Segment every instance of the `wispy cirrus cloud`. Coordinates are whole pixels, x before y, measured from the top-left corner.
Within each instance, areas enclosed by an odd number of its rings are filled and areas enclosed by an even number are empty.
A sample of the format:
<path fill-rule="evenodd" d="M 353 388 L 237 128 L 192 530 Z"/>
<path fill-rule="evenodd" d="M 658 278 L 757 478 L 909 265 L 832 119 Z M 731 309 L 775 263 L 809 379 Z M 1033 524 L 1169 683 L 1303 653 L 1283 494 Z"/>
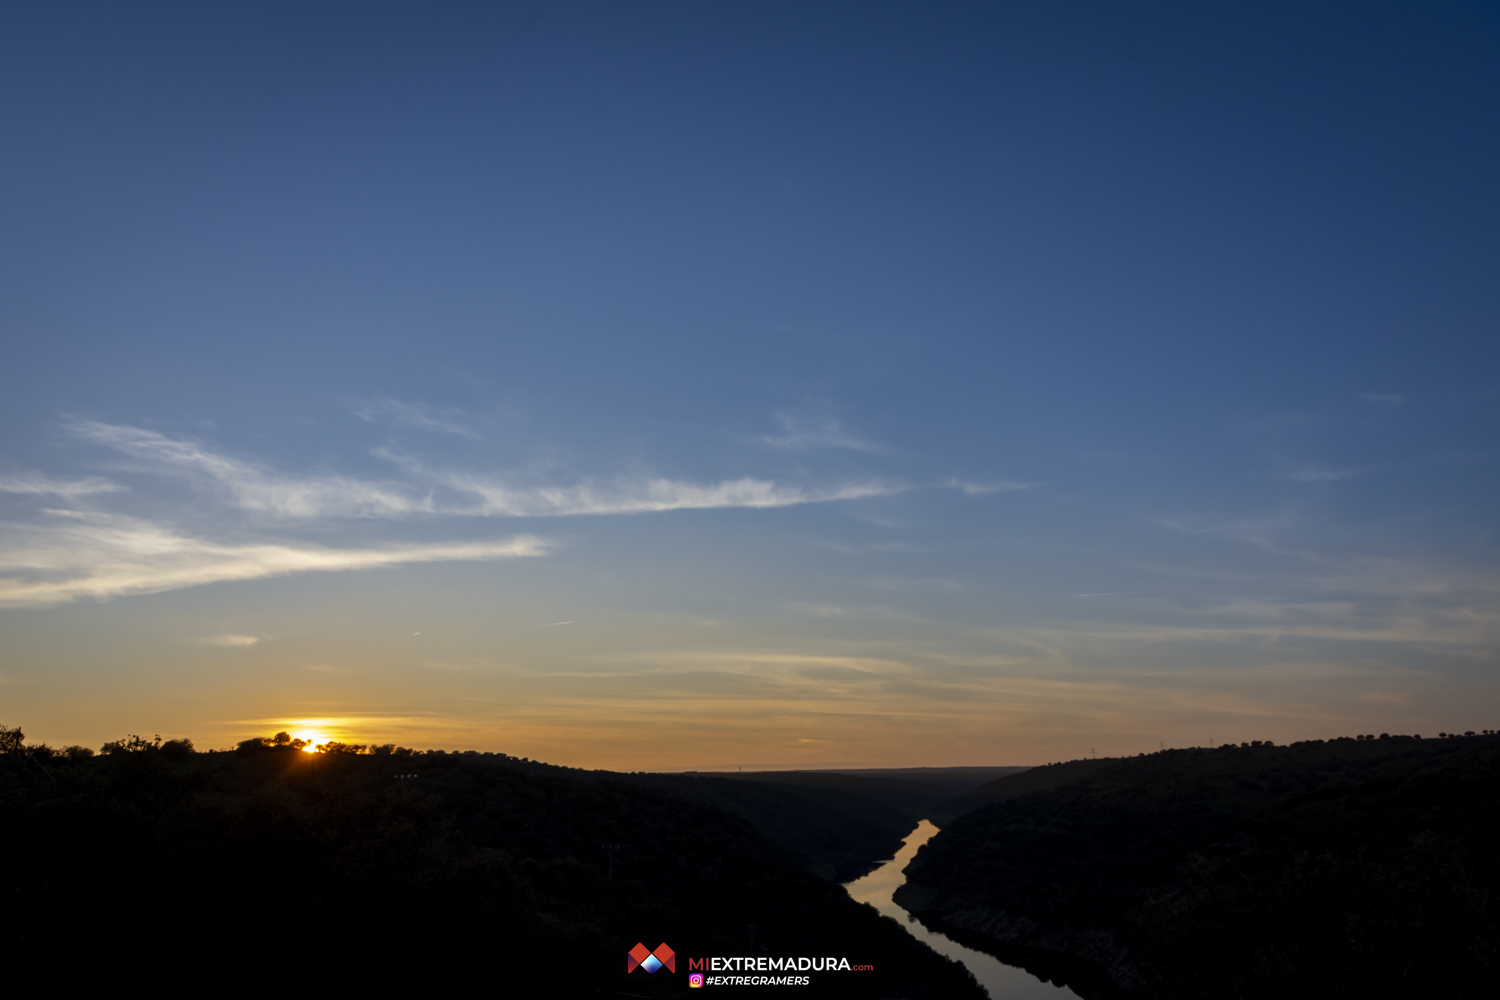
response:
<path fill-rule="evenodd" d="M 354 414 L 366 422 L 386 421 L 393 425 L 458 436 L 478 441 L 481 436 L 463 417 L 460 411 L 450 407 L 436 407 L 425 404 L 400 401 L 385 397 L 378 397 L 373 399 L 355 401 L 351 407 Z"/>
<path fill-rule="evenodd" d="M 1456 465 L 1472 464 L 1491 461 L 1496 457 L 1497 452 L 1477 449 L 1406 458 L 1402 460 L 1373 465 L 1331 468 L 1326 466 L 1310 465 L 1292 472 L 1288 477 L 1294 482 L 1333 482 L 1375 474 L 1408 472 L 1413 470 Z"/>
<path fill-rule="evenodd" d="M 646 475 L 559 485 L 511 480 L 500 474 L 430 469 L 399 454 L 376 452 L 396 465 L 397 478 L 370 480 L 338 474 L 290 475 L 265 465 L 226 455 L 199 441 L 131 426 L 79 420 L 67 426 L 77 436 L 130 458 L 125 474 L 153 476 L 188 485 L 191 495 L 215 497 L 227 508 L 333 528 L 340 519 L 536 517 L 600 516 L 692 509 L 781 507 L 885 495 L 907 487 L 875 481 L 809 486 L 745 477 L 702 483 Z M 165 514 L 115 514 L 78 501 L 127 489 L 104 478 L 58 479 L 37 474 L 0 478 L 4 491 L 60 499 L 64 503 L 0 525 L 0 606 L 45 605 L 80 599 L 154 593 L 224 581 L 257 579 L 295 573 L 352 571 L 411 563 L 480 560 L 543 555 L 550 543 L 534 536 L 434 544 L 391 543 L 342 548 L 266 536 L 265 520 L 225 520 L 226 511 L 195 504 L 191 531 Z M 221 636 L 213 640 L 227 646 L 253 644 L 255 637 Z M 132 497 L 150 504 L 151 491 Z"/>
<path fill-rule="evenodd" d="M 1282 511 L 1276 513 L 1246 516 L 1200 515 L 1184 515 L 1148 518 L 1149 522 L 1176 532 L 1189 535 L 1216 535 L 1243 541 L 1262 543 L 1273 535 L 1298 523 L 1298 519 L 1292 511 Z"/>
<path fill-rule="evenodd" d="M 1172 611 L 1205 620 L 1194 622 L 1157 621 L 1139 624 L 1075 621 L 1047 630 L 1034 630 L 1032 634 L 1068 649 L 1081 659 L 1091 645 L 1100 659 L 1109 656 L 1111 650 L 1122 653 L 1127 642 L 1164 650 L 1179 643 L 1223 646 L 1255 642 L 1279 647 L 1283 656 L 1295 658 L 1292 645 L 1298 640 L 1356 644 L 1360 646 L 1468 652 L 1477 658 L 1486 656 L 1500 634 L 1500 612 L 1493 605 L 1420 606 L 1414 602 L 1379 611 L 1341 607 L 1327 602 L 1308 601 L 1269 608 L 1257 620 L 1248 607 L 1211 607 L 1187 613 L 1177 606 Z"/>
<path fill-rule="evenodd" d="M 265 540 L 231 543 L 189 536 L 157 523 L 133 517 L 72 511 L 49 511 L 47 521 L 0 526 L 0 606 L 55 604 L 86 597 L 106 599 L 118 596 L 154 593 L 224 581 L 250 580 L 298 573 L 364 570 L 412 563 L 489 560 L 544 555 L 552 543 L 532 535 L 472 542 L 351 548 L 332 548 L 285 540 Z"/>
<path fill-rule="evenodd" d="M 87 422 L 71 425 L 80 436 L 145 461 L 166 472 L 195 478 L 217 491 L 233 506 L 286 518 L 349 517 L 388 517 L 418 515 L 509 517 L 551 517 L 626 514 L 691 509 L 781 507 L 885 495 L 906 489 L 901 485 L 870 481 L 808 488 L 748 477 L 703 483 L 660 477 L 621 477 L 605 481 L 590 480 L 566 485 L 520 485 L 498 475 L 436 469 L 384 448 L 374 452 L 407 473 L 407 481 L 370 481 L 339 475 L 288 476 L 261 465 L 224 456 L 197 443 L 134 427 Z"/>
<path fill-rule="evenodd" d="M 783 434 L 763 436 L 761 442 L 776 448 L 802 452 L 824 449 L 842 449 L 877 454 L 886 453 L 885 445 L 861 438 L 845 430 L 841 421 L 827 416 L 809 416 L 788 411 L 775 414 L 783 429 Z"/>
<path fill-rule="evenodd" d="M 248 648 L 255 645 L 261 641 L 261 637 L 257 636 L 232 634 L 220 634 L 200 637 L 192 641 L 199 644 L 227 648 Z"/>
<path fill-rule="evenodd" d="M 661 478 L 621 479 L 606 483 L 588 483 L 563 487 L 516 488 L 502 481 L 469 475 L 447 475 L 444 484 L 461 493 L 479 498 L 478 506 L 471 510 L 458 512 L 494 516 L 533 517 L 627 514 L 693 509 L 739 508 L 769 508 L 880 496 L 900 491 L 903 487 L 875 482 L 856 483 L 824 488 L 808 488 L 778 484 L 772 481 L 747 478 L 703 484 Z"/>
<path fill-rule="evenodd" d="M 431 511 L 431 499 L 403 483 L 365 481 L 340 475 L 288 476 L 254 463 L 230 458 L 190 441 L 135 427 L 94 422 L 78 422 L 69 426 L 81 437 L 150 463 L 155 469 L 200 480 L 214 487 L 233 506 L 283 517 L 302 518 L 321 516 L 376 517 Z"/>
<path fill-rule="evenodd" d="M 1036 483 L 1011 481 L 1003 481 L 991 483 L 979 483 L 950 479 L 944 485 L 949 488 L 957 489 L 968 495 L 980 495 L 1007 492 L 1030 490 L 1036 487 Z"/>
<path fill-rule="evenodd" d="M 0 492 L 16 494 L 49 495 L 71 500 L 80 497 L 105 493 L 126 491 L 126 487 L 103 478 L 94 476 L 71 480 L 59 479 L 36 473 L 0 476 Z"/>

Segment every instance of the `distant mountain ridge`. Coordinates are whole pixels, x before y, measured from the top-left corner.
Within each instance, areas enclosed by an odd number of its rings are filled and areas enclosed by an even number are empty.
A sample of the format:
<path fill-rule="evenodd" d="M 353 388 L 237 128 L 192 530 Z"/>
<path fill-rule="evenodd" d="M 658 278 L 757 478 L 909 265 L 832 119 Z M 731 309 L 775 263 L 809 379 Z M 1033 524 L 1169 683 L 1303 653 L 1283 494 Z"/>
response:
<path fill-rule="evenodd" d="M 704 802 L 748 820 L 764 836 L 791 852 L 820 877 L 837 882 L 852 881 L 892 857 L 915 825 L 957 789 L 965 791 L 997 775 L 1025 771 L 1020 767 L 962 767 L 825 771 L 748 772 L 694 772 L 635 776 L 637 780 L 682 796 Z"/>
<path fill-rule="evenodd" d="M 698 776 L 791 785 L 805 788 L 834 790 L 869 798 L 899 811 L 913 824 L 922 819 L 930 819 L 933 810 L 946 801 L 972 791 L 988 781 L 1030 770 L 1022 766 L 976 766 L 972 767 L 933 767 L 881 769 L 846 769 L 740 772 L 687 772 Z"/>
<path fill-rule="evenodd" d="M 1100 759 L 1084 759 L 1030 768 L 1017 768 L 978 787 L 945 800 L 934 806 L 929 817 L 936 826 L 943 827 L 959 816 L 995 802 L 1006 801 L 1026 795 L 1059 787 L 1081 780 L 1113 762 L 1110 758 Z"/>
<path fill-rule="evenodd" d="M 896 853 L 914 823 L 902 812 L 876 799 L 841 789 L 703 775 L 635 775 L 636 782 L 731 813 L 749 822 L 762 836 L 781 847 L 825 881 L 840 883 L 860 877 Z"/>

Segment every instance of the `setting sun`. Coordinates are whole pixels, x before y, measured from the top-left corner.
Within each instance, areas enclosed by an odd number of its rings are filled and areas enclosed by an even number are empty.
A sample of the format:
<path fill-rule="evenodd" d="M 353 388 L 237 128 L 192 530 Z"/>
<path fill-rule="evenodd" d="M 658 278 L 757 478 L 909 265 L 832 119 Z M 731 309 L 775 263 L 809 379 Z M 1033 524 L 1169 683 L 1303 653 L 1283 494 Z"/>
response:
<path fill-rule="evenodd" d="M 320 752 L 317 747 L 339 739 L 329 733 L 327 720 L 298 720 L 298 722 L 284 724 L 284 731 L 295 740 L 303 741 L 302 751 L 310 753 Z"/>

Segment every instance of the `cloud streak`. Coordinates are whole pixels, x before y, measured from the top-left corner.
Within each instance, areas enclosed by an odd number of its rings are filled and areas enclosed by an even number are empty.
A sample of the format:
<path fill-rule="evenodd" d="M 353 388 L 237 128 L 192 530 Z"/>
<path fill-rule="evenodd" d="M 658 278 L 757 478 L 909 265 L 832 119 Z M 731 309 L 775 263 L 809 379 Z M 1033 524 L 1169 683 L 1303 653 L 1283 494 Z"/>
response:
<path fill-rule="evenodd" d="M 0 492 L 15 494 L 48 495 L 71 500 L 80 497 L 105 493 L 126 491 L 126 487 L 96 476 L 75 480 L 61 480 L 35 473 L 0 477 Z"/>
<path fill-rule="evenodd" d="M 944 485 L 949 488 L 957 489 L 968 495 L 979 495 L 1029 490 L 1036 487 L 1036 483 L 1007 481 L 986 484 L 963 481 L 956 479 L 950 479 Z"/>
<path fill-rule="evenodd" d="M 434 407 L 424 404 L 403 402 L 385 397 L 375 399 L 358 401 L 351 407 L 354 414 L 367 423 L 386 419 L 390 424 L 426 431 L 453 435 L 477 441 L 481 436 L 463 421 L 456 409 Z"/>
<path fill-rule="evenodd" d="M 191 442 L 140 428 L 83 421 L 72 425 L 75 434 L 176 474 L 205 481 L 214 486 L 233 506 L 287 518 L 326 516 L 369 517 L 416 513 L 431 510 L 430 499 L 415 494 L 403 484 L 369 482 L 342 476 L 292 477 L 281 475 L 256 464 L 225 457 Z"/>
<path fill-rule="evenodd" d="M 903 488 L 873 481 L 819 489 L 780 485 L 772 481 L 747 478 L 703 484 L 660 478 L 635 480 L 623 479 L 606 484 L 587 483 L 568 487 L 516 488 L 502 481 L 467 475 L 447 475 L 443 481 L 450 489 L 479 498 L 478 507 L 462 512 L 488 516 L 537 517 L 633 514 L 690 509 L 744 508 L 771 508 L 888 495 Z"/>
<path fill-rule="evenodd" d="M 250 580 L 298 573 L 364 570 L 413 563 L 486 560 L 541 556 L 549 550 L 550 542 L 527 534 L 505 539 L 445 544 L 409 545 L 338 549 L 280 540 L 231 544 L 187 536 L 154 522 L 116 515 L 49 510 L 50 519 L 40 524 L 0 525 L 0 606 L 56 604 L 87 597 L 103 600 L 119 596 L 155 593 L 218 582 Z"/>
<path fill-rule="evenodd" d="M 197 480 L 220 493 L 233 506 L 286 519 L 395 517 L 421 515 L 504 517 L 551 517 L 632 514 L 686 509 L 769 508 L 886 495 L 906 488 L 874 481 L 823 487 L 805 487 L 746 477 L 705 484 L 661 477 L 621 478 L 606 482 L 589 481 L 565 486 L 520 486 L 498 476 L 435 470 L 386 449 L 375 453 L 399 466 L 416 482 L 367 481 L 339 475 L 297 477 L 284 475 L 259 465 L 223 456 L 193 442 L 134 427 L 85 422 L 72 425 L 76 434 L 175 474 Z"/>
<path fill-rule="evenodd" d="M 248 648 L 260 642 L 260 637 L 234 634 L 222 634 L 204 637 L 194 640 L 200 644 L 228 648 Z"/>
<path fill-rule="evenodd" d="M 784 430 L 782 435 L 761 437 L 761 442 L 776 448 L 800 452 L 806 452 L 821 449 L 842 449 L 882 455 L 887 449 L 881 444 L 859 438 L 845 431 L 841 422 L 827 417 L 810 419 L 788 412 L 783 412 L 776 415 Z"/>
<path fill-rule="evenodd" d="M 121 474 L 153 476 L 187 488 L 193 495 L 215 497 L 228 507 L 284 521 L 335 522 L 341 519 L 573 517 L 730 508 L 763 509 L 885 495 L 909 488 L 875 481 L 818 486 L 793 485 L 749 477 L 702 483 L 659 477 L 629 477 L 564 485 L 516 484 L 502 475 L 430 469 L 397 453 L 376 452 L 397 466 L 399 480 L 368 480 L 337 474 L 295 475 L 222 454 L 200 442 L 131 426 L 79 420 L 67 426 L 74 434 L 129 458 Z M 69 509 L 43 509 L 22 520 L 0 523 L 0 606 L 43 606 L 87 598 L 148 594 L 226 581 L 249 580 L 306 572 L 340 572 L 428 562 L 469 561 L 544 555 L 550 543 L 531 535 L 438 544 L 387 543 L 341 548 L 265 536 L 263 520 L 205 527 L 202 504 L 195 504 L 195 530 L 161 514 L 114 513 L 80 501 L 129 489 L 99 476 L 71 479 L 28 474 L 0 477 L 0 492 L 51 498 Z M 405 423 L 439 420 L 424 411 L 382 403 L 380 412 Z M 232 647 L 253 645 L 254 637 L 221 636 L 197 640 Z"/>

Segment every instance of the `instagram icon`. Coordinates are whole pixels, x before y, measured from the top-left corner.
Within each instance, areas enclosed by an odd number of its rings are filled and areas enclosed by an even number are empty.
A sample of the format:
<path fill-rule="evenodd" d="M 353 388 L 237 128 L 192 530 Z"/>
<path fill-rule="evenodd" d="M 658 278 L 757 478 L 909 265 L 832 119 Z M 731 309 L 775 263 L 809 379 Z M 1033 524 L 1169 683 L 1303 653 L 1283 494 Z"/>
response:
<path fill-rule="evenodd" d="M 693 973 L 689 975 L 688 985 L 692 988 L 700 988 L 704 986 L 704 977 L 702 973 Z"/>

